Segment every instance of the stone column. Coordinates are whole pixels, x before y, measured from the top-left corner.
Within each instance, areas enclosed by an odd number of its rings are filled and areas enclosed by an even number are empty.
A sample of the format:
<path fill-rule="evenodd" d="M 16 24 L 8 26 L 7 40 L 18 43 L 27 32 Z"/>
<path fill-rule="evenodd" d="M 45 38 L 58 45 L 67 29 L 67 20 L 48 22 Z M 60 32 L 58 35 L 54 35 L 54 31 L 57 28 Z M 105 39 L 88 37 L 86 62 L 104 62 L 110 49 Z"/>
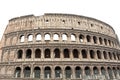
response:
<path fill-rule="evenodd" d="M 35 58 L 35 53 L 34 48 L 30 49 L 32 50 L 31 59 L 34 60 Z"/>
<path fill-rule="evenodd" d="M 75 66 L 71 66 L 72 68 L 72 78 L 70 79 L 75 79 Z"/>
<path fill-rule="evenodd" d="M 42 65 L 41 70 L 41 75 L 40 75 L 42 80 L 44 80 L 44 68 L 42 64 L 41 67 Z"/>
<path fill-rule="evenodd" d="M 64 58 L 63 51 L 61 48 L 60 51 L 61 60 Z"/>
<path fill-rule="evenodd" d="M 22 64 L 21 71 L 21 78 L 25 77 L 24 76 L 24 69 Z"/>
<path fill-rule="evenodd" d="M 26 49 L 23 49 L 23 59 L 25 62 L 26 54 Z"/>
<path fill-rule="evenodd" d="M 89 49 L 85 49 L 87 50 L 87 59 L 91 60 L 89 59 L 91 59 L 90 56 Z"/>
<path fill-rule="evenodd" d="M 31 71 L 30 76 L 32 78 L 35 76 L 33 74 L 34 68 L 32 63 L 30 67 Z"/>
<path fill-rule="evenodd" d="M 54 58 L 54 52 L 52 47 L 51 49 L 51 60 L 55 59 Z"/>
<path fill-rule="evenodd" d="M 37 35 L 33 34 L 33 43 L 37 42 L 36 41 L 36 36 Z"/>
<path fill-rule="evenodd" d="M 62 80 L 65 80 L 65 66 L 63 64 L 62 71 Z"/>
<path fill-rule="evenodd" d="M 72 49 L 69 49 L 70 53 L 70 58 L 72 61 L 73 57 Z"/>
<path fill-rule="evenodd" d="M 51 69 L 51 78 L 54 79 L 55 79 L 55 75 L 54 66 L 54 64 Z"/>

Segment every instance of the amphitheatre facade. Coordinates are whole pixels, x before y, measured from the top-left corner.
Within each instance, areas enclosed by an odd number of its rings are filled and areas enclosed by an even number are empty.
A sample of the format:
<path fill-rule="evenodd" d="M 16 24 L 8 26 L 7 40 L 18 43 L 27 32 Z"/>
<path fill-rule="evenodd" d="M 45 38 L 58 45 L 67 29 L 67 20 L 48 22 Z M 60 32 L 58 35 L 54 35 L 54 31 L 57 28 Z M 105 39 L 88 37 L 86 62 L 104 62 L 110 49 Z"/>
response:
<path fill-rule="evenodd" d="M 17 17 L 10 20 L 5 30 L 2 38 L 0 44 L 0 80 L 119 80 L 120 78 L 120 44 L 117 36 L 113 28 L 108 24 L 99 20 L 93 18 L 82 16 L 70 14 L 56 14 L 48 13 L 41 16 L 37 16 L 31 15 Z"/>

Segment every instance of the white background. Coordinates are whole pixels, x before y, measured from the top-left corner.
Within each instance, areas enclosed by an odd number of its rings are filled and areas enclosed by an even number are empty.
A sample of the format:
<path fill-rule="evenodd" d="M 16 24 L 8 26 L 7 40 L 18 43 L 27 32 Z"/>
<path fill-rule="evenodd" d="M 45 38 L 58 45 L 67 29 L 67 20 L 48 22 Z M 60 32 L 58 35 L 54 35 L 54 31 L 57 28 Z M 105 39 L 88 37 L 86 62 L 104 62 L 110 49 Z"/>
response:
<path fill-rule="evenodd" d="M 65 13 L 81 15 L 85 16 L 92 17 L 105 22 L 109 24 L 114 28 L 116 33 L 119 37 L 120 40 L 120 0 L 0 0 L 0 40 L 2 36 L 7 24 L 8 24 L 9 19 L 16 17 L 17 17 L 25 15 L 34 14 L 35 16 L 39 16 L 44 14 L 45 13 Z"/>

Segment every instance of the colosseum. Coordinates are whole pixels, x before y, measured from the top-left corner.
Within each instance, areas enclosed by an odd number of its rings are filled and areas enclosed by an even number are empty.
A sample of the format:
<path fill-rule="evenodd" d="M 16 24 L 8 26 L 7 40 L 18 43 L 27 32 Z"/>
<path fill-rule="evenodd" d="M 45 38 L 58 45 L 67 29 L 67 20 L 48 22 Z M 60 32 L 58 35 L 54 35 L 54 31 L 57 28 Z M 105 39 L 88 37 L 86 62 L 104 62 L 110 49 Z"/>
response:
<path fill-rule="evenodd" d="M 99 20 L 92 18 L 78 15 L 68 14 L 50 13 L 46 13 L 45 15 L 39 16 L 29 15 L 17 17 L 10 20 L 3 34 L 0 44 L 0 80 L 120 80 L 120 45 L 119 40 L 113 28 L 108 24 Z"/>

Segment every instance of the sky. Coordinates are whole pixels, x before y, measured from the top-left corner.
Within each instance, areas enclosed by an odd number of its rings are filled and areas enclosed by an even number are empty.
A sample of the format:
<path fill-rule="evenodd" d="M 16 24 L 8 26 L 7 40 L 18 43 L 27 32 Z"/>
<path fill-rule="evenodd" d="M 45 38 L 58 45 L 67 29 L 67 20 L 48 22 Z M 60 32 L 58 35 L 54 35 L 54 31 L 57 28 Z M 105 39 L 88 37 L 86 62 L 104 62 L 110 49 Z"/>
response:
<path fill-rule="evenodd" d="M 81 15 L 89 17 L 95 18 L 104 22 L 112 26 L 119 38 L 120 41 L 120 0 L 0 0 L 0 40 L 2 36 L 7 24 L 8 24 L 8 21 L 12 18 L 21 16 L 26 15 L 34 14 L 35 16 L 39 16 L 44 14 L 45 13 L 67 13 L 72 14 Z"/>

